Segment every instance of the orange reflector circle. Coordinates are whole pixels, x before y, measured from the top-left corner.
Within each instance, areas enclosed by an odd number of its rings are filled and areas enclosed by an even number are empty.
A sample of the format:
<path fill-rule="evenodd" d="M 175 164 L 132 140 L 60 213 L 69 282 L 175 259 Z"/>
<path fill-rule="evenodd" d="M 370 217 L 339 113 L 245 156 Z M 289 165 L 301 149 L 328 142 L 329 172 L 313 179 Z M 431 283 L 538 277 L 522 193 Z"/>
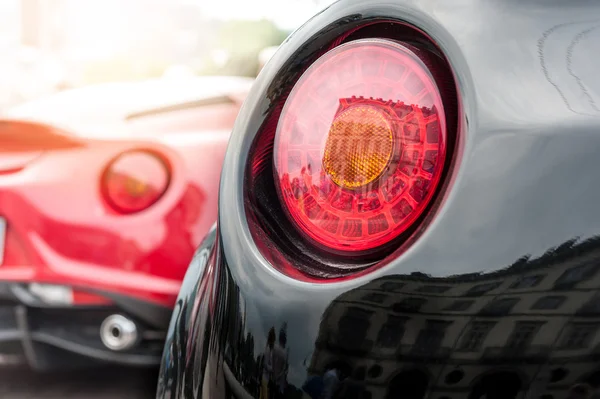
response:
<path fill-rule="evenodd" d="M 102 191 L 109 205 L 120 213 L 132 213 L 141 211 L 149 207 L 161 198 L 167 189 L 170 179 L 170 172 L 167 165 L 162 158 L 153 153 L 144 151 L 130 151 L 122 154 L 112 161 L 108 167 L 102 179 Z"/>
<path fill-rule="evenodd" d="M 125 183 L 126 190 L 128 194 L 134 197 L 139 197 L 143 195 L 148 191 L 149 187 L 147 184 L 134 178 L 128 177 Z"/>
<path fill-rule="evenodd" d="M 359 105 L 348 109 L 339 114 L 333 122 L 328 134 L 324 152 L 323 165 L 325 171 L 338 186 L 351 189 L 363 186 L 372 182 L 380 176 L 387 166 L 392 156 L 394 138 L 392 128 L 388 119 L 384 113 L 374 107 L 366 105 Z"/>

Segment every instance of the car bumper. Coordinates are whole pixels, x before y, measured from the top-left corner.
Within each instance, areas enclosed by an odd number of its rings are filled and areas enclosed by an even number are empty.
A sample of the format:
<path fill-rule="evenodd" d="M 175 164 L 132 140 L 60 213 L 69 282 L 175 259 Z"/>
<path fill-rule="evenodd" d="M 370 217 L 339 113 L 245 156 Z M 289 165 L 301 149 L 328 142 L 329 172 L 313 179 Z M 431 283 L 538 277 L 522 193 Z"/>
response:
<path fill-rule="evenodd" d="M 0 186 L 0 282 L 60 284 L 87 290 L 98 290 L 109 292 L 166 307 L 172 307 L 190 258 L 200 241 L 202 232 L 209 228 L 197 224 L 198 215 L 203 215 L 195 206 L 181 205 L 170 211 L 180 216 L 174 218 L 163 209 L 152 209 L 146 213 L 125 217 L 80 210 L 70 213 L 66 210 L 45 209 L 39 195 L 16 193 Z M 185 196 L 185 204 L 199 202 L 190 188 Z M 78 199 L 72 199 L 68 203 L 77 203 Z M 99 204 L 90 209 L 100 208 Z M 69 217 L 56 217 L 65 214 Z M 36 189 L 37 194 L 42 190 Z"/>
<path fill-rule="evenodd" d="M 39 371 L 100 365 L 108 363 L 137 366 L 153 366 L 159 364 L 170 309 L 146 303 L 134 303 L 128 298 L 114 298 L 104 304 L 82 306 L 54 305 L 48 304 L 29 294 L 24 284 L 2 282 L 0 286 L 0 368 L 26 365 Z M 130 348 L 120 351 L 111 350 L 104 345 L 100 336 L 100 327 L 105 319 L 114 314 L 122 315 L 136 323 L 138 339 Z"/>

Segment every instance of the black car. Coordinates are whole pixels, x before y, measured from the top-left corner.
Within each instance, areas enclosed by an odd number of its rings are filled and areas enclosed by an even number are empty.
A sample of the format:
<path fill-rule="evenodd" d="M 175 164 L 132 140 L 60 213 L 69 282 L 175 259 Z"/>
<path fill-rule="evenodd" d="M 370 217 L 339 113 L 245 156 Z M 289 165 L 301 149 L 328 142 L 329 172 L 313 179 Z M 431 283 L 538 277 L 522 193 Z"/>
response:
<path fill-rule="evenodd" d="M 339 0 L 292 33 L 261 72 L 235 124 L 222 173 L 218 224 L 195 253 L 172 318 L 159 379 L 158 398 L 314 398 L 546 399 L 599 397 L 600 381 L 600 1 L 524 0 Z"/>

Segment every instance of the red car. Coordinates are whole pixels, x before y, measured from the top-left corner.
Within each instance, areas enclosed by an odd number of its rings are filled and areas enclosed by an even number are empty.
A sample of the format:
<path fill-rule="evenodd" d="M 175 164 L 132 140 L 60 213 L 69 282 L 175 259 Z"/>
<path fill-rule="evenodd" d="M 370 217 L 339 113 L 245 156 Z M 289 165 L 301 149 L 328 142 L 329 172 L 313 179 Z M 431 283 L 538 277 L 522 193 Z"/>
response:
<path fill-rule="evenodd" d="M 67 365 L 91 364 L 102 361 L 136 365 L 158 364 L 169 319 L 182 280 L 195 249 L 216 219 L 218 185 L 221 166 L 230 132 L 242 102 L 253 80 L 235 77 L 204 77 L 189 79 L 107 84 L 64 92 L 20 106 L 5 113 L 0 122 L 0 364 L 24 362 L 37 369 L 56 367 L 58 362 Z"/>

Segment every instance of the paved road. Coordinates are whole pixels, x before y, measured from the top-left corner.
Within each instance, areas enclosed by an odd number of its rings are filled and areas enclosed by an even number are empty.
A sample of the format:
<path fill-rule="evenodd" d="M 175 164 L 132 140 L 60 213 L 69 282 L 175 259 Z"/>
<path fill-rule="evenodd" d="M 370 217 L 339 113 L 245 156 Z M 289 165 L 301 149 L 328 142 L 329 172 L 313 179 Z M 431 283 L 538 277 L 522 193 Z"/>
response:
<path fill-rule="evenodd" d="M 129 399 L 151 399 L 155 397 L 157 370 L 124 369 L 115 367 L 106 369 L 70 372 L 51 373 L 42 375 L 26 371 L 0 371 L 0 398 L 5 399 Z"/>

